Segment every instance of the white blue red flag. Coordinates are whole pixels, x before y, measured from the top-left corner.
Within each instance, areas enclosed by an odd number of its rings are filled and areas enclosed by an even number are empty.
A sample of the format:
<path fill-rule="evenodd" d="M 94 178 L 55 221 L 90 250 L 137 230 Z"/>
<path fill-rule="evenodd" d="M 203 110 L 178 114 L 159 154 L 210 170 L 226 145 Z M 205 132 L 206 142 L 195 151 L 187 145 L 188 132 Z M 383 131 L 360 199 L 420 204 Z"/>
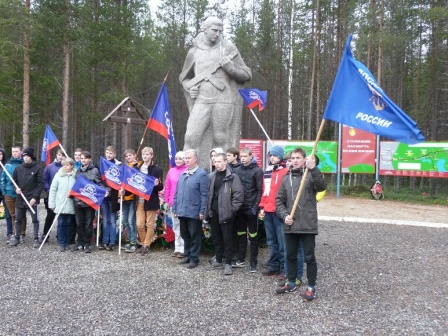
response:
<path fill-rule="evenodd" d="M 251 89 L 239 89 L 239 91 L 245 103 L 249 109 L 252 109 L 257 106 L 259 111 L 262 111 L 266 105 L 267 101 L 267 91 L 262 91 L 258 89 L 254 88 L 249 88 Z"/>
<path fill-rule="evenodd" d="M 148 201 L 153 190 L 155 178 L 139 171 L 139 170 L 123 164 L 123 174 L 122 185 L 123 189 L 128 191 Z"/>
<path fill-rule="evenodd" d="M 72 188 L 69 193 L 69 195 L 73 196 L 81 200 L 97 211 L 100 207 L 101 203 L 102 203 L 106 193 L 106 189 L 103 188 L 90 181 L 86 176 L 79 174 Z"/>
<path fill-rule="evenodd" d="M 51 155 L 50 151 L 61 143 L 59 141 L 57 138 L 49 125 L 46 125 L 43 141 L 41 157 L 41 161 L 48 165 L 51 163 Z"/>
<path fill-rule="evenodd" d="M 416 144 L 424 141 L 425 139 L 421 131 L 417 128 L 417 124 L 390 99 L 381 88 L 374 77 L 367 68 L 353 57 L 350 46 L 352 36 L 350 35 L 347 41 L 343 55 L 323 117 L 325 119 L 331 120 L 391 139 L 408 144 Z"/>
<path fill-rule="evenodd" d="M 147 124 L 147 128 L 151 129 L 155 131 L 167 139 L 168 143 L 168 155 L 170 164 L 170 168 L 175 166 L 175 158 L 176 148 L 175 141 L 172 124 L 172 120 L 170 114 L 170 107 L 169 103 L 167 90 L 164 82 L 160 90 L 153 110 L 150 118 Z"/>
<path fill-rule="evenodd" d="M 106 183 L 110 187 L 116 190 L 121 190 L 122 185 L 123 171 L 123 165 L 118 165 L 101 157 L 100 160 L 100 173 L 102 178 Z"/>

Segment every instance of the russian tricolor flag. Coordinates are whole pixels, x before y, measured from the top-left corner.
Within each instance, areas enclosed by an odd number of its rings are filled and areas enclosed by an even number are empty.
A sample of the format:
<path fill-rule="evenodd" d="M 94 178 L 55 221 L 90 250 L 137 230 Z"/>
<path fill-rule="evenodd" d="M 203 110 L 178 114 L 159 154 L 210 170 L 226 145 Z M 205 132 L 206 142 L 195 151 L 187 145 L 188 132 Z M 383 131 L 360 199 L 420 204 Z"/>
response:
<path fill-rule="evenodd" d="M 168 140 L 168 152 L 170 167 L 175 167 L 175 158 L 176 148 L 172 124 L 172 120 L 170 114 L 170 108 L 166 86 L 164 81 L 160 90 L 153 110 L 150 118 L 147 124 L 147 128 L 154 130 Z"/>
<path fill-rule="evenodd" d="M 57 146 L 61 144 L 60 143 L 49 125 L 46 125 L 46 128 L 43 140 L 43 143 L 41 157 L 41 161 L 45 162 L 46 165 L 49 165 L 51 162 L 51 158 L 50 151 Z"/>

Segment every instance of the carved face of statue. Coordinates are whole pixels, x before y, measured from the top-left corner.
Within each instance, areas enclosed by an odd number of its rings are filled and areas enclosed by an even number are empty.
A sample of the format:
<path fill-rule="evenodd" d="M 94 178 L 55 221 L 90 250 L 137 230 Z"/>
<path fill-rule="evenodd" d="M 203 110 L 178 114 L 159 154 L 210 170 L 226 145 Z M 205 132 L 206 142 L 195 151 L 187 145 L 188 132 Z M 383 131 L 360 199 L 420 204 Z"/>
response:
<path fill-rule="evenodd" d="M 211 44 L 215 44 L 219 39 L 222 32 L 222 27 L 217 25 L 210 25 L 209 27 L 204 30 L 204 38 L 206 43 Z"/>

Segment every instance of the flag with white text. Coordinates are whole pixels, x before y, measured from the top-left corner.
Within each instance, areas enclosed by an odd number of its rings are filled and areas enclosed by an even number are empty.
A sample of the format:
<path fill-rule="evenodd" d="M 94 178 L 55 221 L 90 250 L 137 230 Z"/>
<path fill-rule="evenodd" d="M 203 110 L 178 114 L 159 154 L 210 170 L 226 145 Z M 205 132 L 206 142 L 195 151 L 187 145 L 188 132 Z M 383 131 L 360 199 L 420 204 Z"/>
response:
<path fill-rule="evenodd" d="M 50 126 L 46 125 L 43 141 L 41 156 L 41 161 L 48 165 L 51 163 L 51 156 L 50 151 L 61 143 L 59 141 L 58 139 L 53 132 Z"/>
<path fill-rule="evenodd" d="M 97 210 L 100 208 L 101 203 L 102 203 L 106 193 L 106 189 L 105 189 L 90 181 L 86 176 L 79 174 L 72 188 L 69 193 L 69 195 L 73 196 L 81 200 L 87 204 L 94 209 Z"/>
<path fill-rule="evenodd" d="M 408 144 L 416 144 L 424 141 L 425 139 L 421 131 L 417 128 L 417 124 L 390 99 L 381 88 L 374 77 L 367 68 L 353 57 L 350 47 L 351 34 L 347 41 L 343 55 L 323 117 L 325 119 L 331 120 L 391 139 Z"/>
<path fill-rule="evenodd" d="M 263 110 L 267 102 L 267 91 L 262 91 L 258 89 L 254 88 L 251 88 L 247 89 L 239 89 L 239 91 L 245 103 L 249 109 L 253 109 L 253 108 L 258 106 L 258 110 L 261 111 Z"/>
<path fill-rule="evenodd" d="M 147 124 L 147 128 L 151 129 L 155 131 L 167 139 L 168 143 L 168 155 L 170 164 L 170 168 L 175 166 L 175 160 L 176 148 L 171 116 L 170 113 L 170 106 L 168 98 L 168 93 L 164 82 L 160 90 L 150 118 Z"/>

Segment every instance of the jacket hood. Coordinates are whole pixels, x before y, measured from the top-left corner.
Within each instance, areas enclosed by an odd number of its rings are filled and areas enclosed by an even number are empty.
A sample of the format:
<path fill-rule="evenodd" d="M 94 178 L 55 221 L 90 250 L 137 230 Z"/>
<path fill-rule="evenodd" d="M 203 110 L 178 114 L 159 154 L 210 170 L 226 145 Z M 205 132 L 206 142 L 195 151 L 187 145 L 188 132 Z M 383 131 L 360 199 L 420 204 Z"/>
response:
<path fill-rule="evenodd" d="M 4 165 L 6 161 L 6 150 L 4 148 L 0 148 L 0 152 L 2 152 L 3 156 L 2 160 L 1 161 Z"/>

